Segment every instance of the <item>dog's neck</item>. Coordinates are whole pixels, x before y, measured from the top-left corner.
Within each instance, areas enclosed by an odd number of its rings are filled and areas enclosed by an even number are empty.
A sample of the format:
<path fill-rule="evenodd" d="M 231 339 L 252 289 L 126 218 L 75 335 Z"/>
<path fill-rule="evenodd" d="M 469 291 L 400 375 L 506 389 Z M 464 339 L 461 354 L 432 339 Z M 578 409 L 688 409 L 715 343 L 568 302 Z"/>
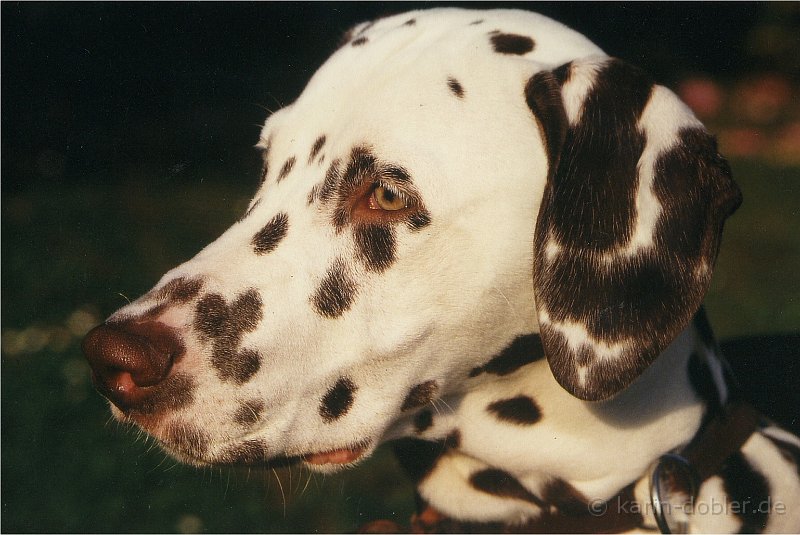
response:
<path fill-rule="evenodd" d="M 444 495 L 454 495 L 453 486 L 457 480 L 464 482 L 478 502 L 483 489 L 473 476 L 479 472 L 511 477 L 527 492 L 546 501 L 554 485 L 586 500 L 608 499 L 633 482 L 639 480 L 658 457 L 689 442 L 697 432 L 711 397 L 722 403 L 726 394 L 718 361 L 694 323 L 685 329 L 637 381 L 613 399 L 602 402 L 586 402 L 570 396 L 555 380 L 545 360 L 533 362 L 506 376 L 486 375 L 470 385 L 467 391 L 445 397 L 436 406 L 438 411 L 430 428 L 415 436 L 432 441 L 439 441 L 438 450 L 447 452 L 424 470 L 417 470 L 420 494 L 435 506 L 454 516 L 467 512 L 467 518 L 480 506 L 467 499 L 460 503 L 438 503 Z M 520 500 L 506 500 L 515 503 L 518 510 L 502 513 L 500 503 L 481 508 L 497 512 L 497 517 L 515 517 L 522 521 L 536 512 L 536 504 L 519 505 Z M 518 415 L 493 410 L 497 402 L 517 399 L 506 406 L 520 408 Z M 407 466 L 410 458 L 400 459 Z M 494 520 L 490 515 L 482 520 Z"/>

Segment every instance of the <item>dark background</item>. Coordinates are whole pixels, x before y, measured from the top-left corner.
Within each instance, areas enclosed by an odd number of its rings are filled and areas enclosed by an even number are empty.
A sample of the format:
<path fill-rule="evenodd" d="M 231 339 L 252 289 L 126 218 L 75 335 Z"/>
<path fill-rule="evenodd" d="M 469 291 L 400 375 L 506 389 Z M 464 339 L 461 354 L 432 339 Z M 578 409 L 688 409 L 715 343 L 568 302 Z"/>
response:
<path fill-rule="evenodd" d="M 434 4 L 384 3 L 2 3 L 2 531 L 192 532 L 197 531 L 352 531 L 366 520 L 381 517 L 405 521 L 413 508 L 411 490 L 386 450 L 347 474 L 323 477 L 298 471 L 195 470 L 177 465 L 152 448 L 146 439 L 111 422 L 104 402 L 93 390 L 79 348 L 80 337 L 93 324 L 150 287 L 164 271 L 186 259 L 221 232 L 243 211 L 257 181 L 259 162 L 253 147 L 266 114 L 292 101 L 351 25 L 374 17 Z M 709 3 L 525 3 L 512 6 L 542 12 L 584 33 L 608 52 L 647 69 L 661 82 L 693 96 L 688 81 L 701 79 L 721 95 L 722 104 L 702 117 L 718 135 L 745 195 L 745 204 L 729 224 L 707 305 L 721 337 L 796 332 L 800 324 L 800 216 L 800 113 L 798 109 L 800 11 L 797 4 Z M 785 387 L 793 385 L 775 364 L 748 368 L 748 381 L 770 375 Z M 786 388 L 768 391 L 779 405 L 799 406 Z M 475 3 L 473 8 L 508 5 Z"/>
<path fill-rule="evenodd" d="M 262 4 L 198 3 L 3 3 L 2 60 L 3 191 L 29 187 L 33 181 L 115 180 L 123 173 L 162 172 L 178 179 L 200 169 L 220 169 L 232 176 L 252 175 L 253 145 L 266 113 L 294 100 L 311 75 L 336 46 L 341 35 L 355 23 L 386 14 L 429 5 L 402 3 L 272 3 Z M 686 73 L 701 72 L 727 78 L 763 65 L 765 58 L 746 53 L 754 26 L 773 15 L 766 4 L 578 3 L 540 3 L 519 5 L 554 17 L 588 36 L 610 54 L 627 59 L 651 72 L 663 83 L 673 83 Z M 493 3 L 472 5 L 498 7 Z"/>

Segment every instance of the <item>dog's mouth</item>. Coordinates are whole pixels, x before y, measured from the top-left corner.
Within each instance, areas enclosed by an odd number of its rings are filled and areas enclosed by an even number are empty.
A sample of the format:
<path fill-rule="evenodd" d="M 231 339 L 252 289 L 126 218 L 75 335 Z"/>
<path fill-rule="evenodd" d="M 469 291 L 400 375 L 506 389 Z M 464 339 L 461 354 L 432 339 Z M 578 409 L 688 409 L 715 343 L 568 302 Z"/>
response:
<path fill-rule="evenodd" d="M 301 456 L 302 461 L 308 464 L 318 466 L 344 465 L 353 463 L 359 460 L 364 454 L 368 448 L 367 444 L 359 444 L 350 447 L 335 449 L 322 452 L 306 454 Z"/>

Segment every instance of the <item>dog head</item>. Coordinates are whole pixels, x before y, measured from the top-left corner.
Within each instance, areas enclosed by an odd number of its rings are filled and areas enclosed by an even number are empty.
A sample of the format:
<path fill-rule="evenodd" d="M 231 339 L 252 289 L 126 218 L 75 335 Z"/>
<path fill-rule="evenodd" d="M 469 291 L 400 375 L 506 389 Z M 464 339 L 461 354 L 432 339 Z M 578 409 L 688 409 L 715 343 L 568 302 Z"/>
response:
<path fill-rule="evenodd" d="M 711 137 L 676 96 L 631 66 L 609 57 L 580 35 L 544 17 L 526 12 L 442 9 L 390 17 L 354 27 L 340 49 L 317 72 L 297 101 L 268 118 L 258 145 L 264 156 L 262 183 L 244 216 L 196 257 L 166 274 L 151 292 L 116 313 L 88 335 L 84 345 L 99 389 L 112 401 L 115 416 L 137 423 L 180 459 L 201 465 L 298 461 L 323 469 L 354 462 L 383 440 L 405 434 L 404 419 L 439 396 L 470 388 L 473 372 L 524 335 L 538 332 L 555 378 L 572 394 L 588 401 L 609 398 L 632 382 L 689 321 L 708 286 L 724 220 L 739 204 L 739 193 Z"/>

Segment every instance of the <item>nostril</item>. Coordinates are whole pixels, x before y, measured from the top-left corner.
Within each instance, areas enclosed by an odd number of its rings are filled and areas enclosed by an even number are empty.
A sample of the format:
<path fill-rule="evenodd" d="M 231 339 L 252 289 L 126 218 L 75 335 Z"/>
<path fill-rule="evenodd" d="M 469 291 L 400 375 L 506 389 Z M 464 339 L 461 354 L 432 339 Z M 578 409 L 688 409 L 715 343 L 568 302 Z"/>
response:
<path fill-rule="evenodd" d="M 150 322 L 141 323 L 129 322 L 104 324 L 94 328 L 84 337 L 83 350 L 92 369 L 94 384 L 102 394 L 122 409 L 133 408 L 147 397 L 151 387 L 156 386 L 167 378 L 175 360 L 183 354 L 184 347 L 174 330 L 159 322 Z"/>

